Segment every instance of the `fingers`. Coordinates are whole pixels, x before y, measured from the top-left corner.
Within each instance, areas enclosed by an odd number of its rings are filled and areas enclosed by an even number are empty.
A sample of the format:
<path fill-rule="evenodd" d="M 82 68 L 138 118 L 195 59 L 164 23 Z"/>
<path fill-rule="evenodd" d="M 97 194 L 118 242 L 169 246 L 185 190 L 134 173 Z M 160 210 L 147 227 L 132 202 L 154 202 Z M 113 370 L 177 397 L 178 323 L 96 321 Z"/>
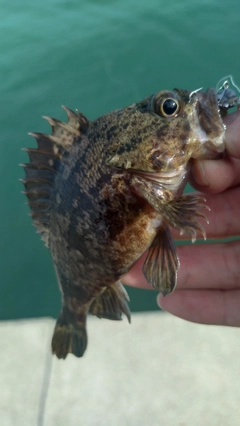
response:
<path fill-rule="evenodd" d="M 177 290 L 188 289 L 197 290 L 201 289 L 212 290 L 218 289 L 225 290 L 233 290 L 240 287 L 240 240 L 230 242 L 215 244 L 202 244 L 179 246 L 177 248 L 180 261 L 180 268 L 178 272 Z M 135 264 L 132 268 L 122 279 L 123 283 L 131 286 L 149 289 L 153 288 L 148 284 L 142 273 L 142 269 L 143 263 L 146 257 L 146 252 Z"/>
<path fill-rule="evenodd" d="M 203 196 L 206 200 L 206 204 L 210 209 L 210 211 L 202 209 L 202 211 L 206 216 L 209 222 L 209 224 L 203 219 L 199 219 L 199 221 L 203 226 L 205 228 L 208 239 L 216 239 L 230 237 L 240 235 L 239 207 L 240 205 L 240 187 L 236 187 L 228 190 L 219 194 L 207 195 L 203 194 L 199 194 L 199 196 Z M 185 234 L 181 235 L 178 230 L 173 229 L 172 234 L 176 240 L 189 240 L 189 236 Z M 199 233 L 198 238 L 203 238 Z"/>
<path fill-rule="evenodd" d="M 227 126 L 226 133 L 226 147 L 228 155 L 235 158 L 240 158 L 240 110 L 238 110 L 238 111 L 232 114 L 227 115 L 224 121 Z"/>
<path fill-rule="evenodd" d="M 178 274 L 178 282 L 177 289 L 190 289 L 194 290 L 203 289 L 216 289 L 227 290 L 240 288 L 240 240 L 230 242 L 215 244 L 186 245 L 177 247 L 180 260 L 180 268 Z"/>
<path fill-rule="evenodd" d="M 157 300 L 160 307 L 174 315 L 192 322 L 207 324 L 235 326 L 240 326 L 240 291 L 239 287 L 240 265 L 240 241 L 234 241 L 229 243 L 210 245 L 186 246 L 182 246 L 178 248 L 181 266 L 179 271 L 177 288 L 173 294 L 165 297 L 158 295 Z M 142 274 L 141 269 L 144 257 L 141 258 L 135 265 L 132 271 L 125 276 L 124 282 L 130 285 L 146 288 L 150 288 Z M 211 262 L 207 261 L 211 258 Z"/>
<path fill-rule="evenodd" d="M 229 157 L 225 157 L 227 158 L 216 160 L 204 160 L 194 161 L 192 165 L 190 177 L 190 182 L 192 186 L 196 189 L 205 193 L 216 193 L 224 191 L 227 188 L 235 186 L 240 183 L 240 160 Z"/>
<path fill-rule="evenodd" d="M 226 157 L 217 161 L 209 160 L 193 161 L 190 180 L 192 185 L 198 190 L 209 193 L 215 193 L 223 191 L 228 187 L 234 186 L 240 183 L 240 110 L 227 116 L 224 120 L 227 126 L 226 131 Z"/>
<path fill-rule="evenodd" d="M 231 290 L 227 291 L 219 290 L 183 290 L 177 291 L 171 295 L 164 297 L 158 294 L 157 301 L 161 308 L 179 317 L 193 322 L 205 324 L 233 326 L 240 326 L 240 289 L 236 290 Z"/>

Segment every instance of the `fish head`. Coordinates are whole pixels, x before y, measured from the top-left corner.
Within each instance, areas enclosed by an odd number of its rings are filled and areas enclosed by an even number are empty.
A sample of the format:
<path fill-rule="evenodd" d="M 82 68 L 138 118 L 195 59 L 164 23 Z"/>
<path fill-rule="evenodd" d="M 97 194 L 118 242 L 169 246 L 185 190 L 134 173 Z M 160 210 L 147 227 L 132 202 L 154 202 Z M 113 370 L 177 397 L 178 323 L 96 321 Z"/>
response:
<path fill-rule="evenodd" d="M 118 125 L 119 131 L 115 135 L 114 143 L 109 144 L 110 151 L 107 160 L 107 165 L 127 170 L 151 173 L 173 173 L 180 168 L 185 167 L 191 158 L 198 159 L 203 158 L 207 159 L 220 157 L 225 148 L 224 136 L 225 129 L 218 106 L 217 94 L 214 89 L 209 89 L 205 92 L 200 90 L 192 91 L 175 89 L 172 91 L 164 90 L 140 102 L 118 112 Z"/>
<path fill-rule="evenodd" d="M 199 159 L 215 159 L 220 158 L 225 149 L 225 131 L 226 127 L 222 121 L 221 110 L 218 103 L 217 94 L 215 89 L 209 89 L 204 92 L 200 90 L 188 93 L 188 101 L 186 104 L 186 112 L 188 115 L 192 128 L 192 134 L 189 143 L 189 149 L 192 158 Z"/>

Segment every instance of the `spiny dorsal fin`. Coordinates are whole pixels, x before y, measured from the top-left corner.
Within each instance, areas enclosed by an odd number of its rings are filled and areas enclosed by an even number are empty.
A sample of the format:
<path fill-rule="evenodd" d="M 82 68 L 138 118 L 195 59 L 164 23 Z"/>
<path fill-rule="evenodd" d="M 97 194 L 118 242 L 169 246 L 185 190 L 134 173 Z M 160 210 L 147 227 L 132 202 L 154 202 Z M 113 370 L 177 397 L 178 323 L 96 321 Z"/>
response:
<path fill-rule="evenodd" d="M 49 213 L 51 201 L 50 200 L 53 192 L 55 179 L 58 172 L 62 157 L 65 152 L 69 150 L 75 140 L 80 136 L 82 129 L 88 127 L 88 120 L 82 113 L 73 111 L 65 107 L 63 107 L 67 114 L 68 118 L 67 124 L 56 119 L 48 117 L 43 117 L 50 123 L 52 130 L 52 135 L 37 133 L 29 133 L 36 139 L 38 147 L 34 148 L 25 149 L 29 156 L 30 163 L 21 165 L 25 168 L 26 178 L 21 180 L 25 187 L 25 193 L 28 199 L 28 203 L 31 209 L 31 214 L 33 222 L 45 243 L 48 247 L 49 233 Z"/>

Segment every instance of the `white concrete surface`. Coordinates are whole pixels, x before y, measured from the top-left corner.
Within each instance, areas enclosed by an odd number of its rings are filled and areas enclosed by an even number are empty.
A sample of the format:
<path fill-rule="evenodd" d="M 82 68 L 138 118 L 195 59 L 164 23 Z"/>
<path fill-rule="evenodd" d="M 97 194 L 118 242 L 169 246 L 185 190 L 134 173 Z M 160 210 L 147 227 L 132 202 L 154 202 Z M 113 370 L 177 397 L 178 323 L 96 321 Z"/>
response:
<path fill-rule="evenodd" d="M 152 313 L 133 314 L 130 327 L 126 321 L 114 322 L 91 317 L 88 322 L 89 344 L 87 352 L 81 360 L 70 355 L 65 361 L 51 357 L 49 349 L 54 320 L 44 319 L 0 323 L 0 426 L 7 426 L 126 426 L 240 426 L 240 329 L 195 325 L 160 312 Z M 43 404 L 41 397 L 42 387 L 46 401 L 45 409 L 41 408 L 38 419 L 39 405 Z M 47 383 L 49 379 L 49 389 L 47 394 Z"/>

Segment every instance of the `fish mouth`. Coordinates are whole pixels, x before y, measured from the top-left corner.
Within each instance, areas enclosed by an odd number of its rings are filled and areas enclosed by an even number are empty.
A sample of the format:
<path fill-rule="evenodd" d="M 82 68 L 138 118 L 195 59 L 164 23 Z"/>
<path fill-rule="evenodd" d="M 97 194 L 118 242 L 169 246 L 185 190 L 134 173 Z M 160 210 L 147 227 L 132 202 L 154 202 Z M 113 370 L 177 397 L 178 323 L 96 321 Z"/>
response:
<path fill-rule="evenodd" d="M 217 96 L 215 89 L 209 89 L 205 92 L 198 92 L 198 99 L 199 101 L 197 107 L 197 111 L 199 118 L 199 122 L 201 126 L 205 130 L 207 134 L 212 134 L 213 132 L 217 133 L 222 130 L 222 122 Z"/>
<path fill-rule="evenodd" d="M 206 159 L 216 159 L 221 157 L 225 149 L 225 138 L 224 140 L 226 126 L 224 124 L 221 117 L 220 110 L 218 102 L 217 93 L 215 89 L 209 89 L 205 92 L 197 92 L 196 95 L 197 99 L 196 106 L 196 115 L 198 123 L 196 127 L 196 131 L 198 138 L 200 142 L 200 148 L 193 153 L 192 158 L 196 158 L 200 159 L 202 156 Z"/>

